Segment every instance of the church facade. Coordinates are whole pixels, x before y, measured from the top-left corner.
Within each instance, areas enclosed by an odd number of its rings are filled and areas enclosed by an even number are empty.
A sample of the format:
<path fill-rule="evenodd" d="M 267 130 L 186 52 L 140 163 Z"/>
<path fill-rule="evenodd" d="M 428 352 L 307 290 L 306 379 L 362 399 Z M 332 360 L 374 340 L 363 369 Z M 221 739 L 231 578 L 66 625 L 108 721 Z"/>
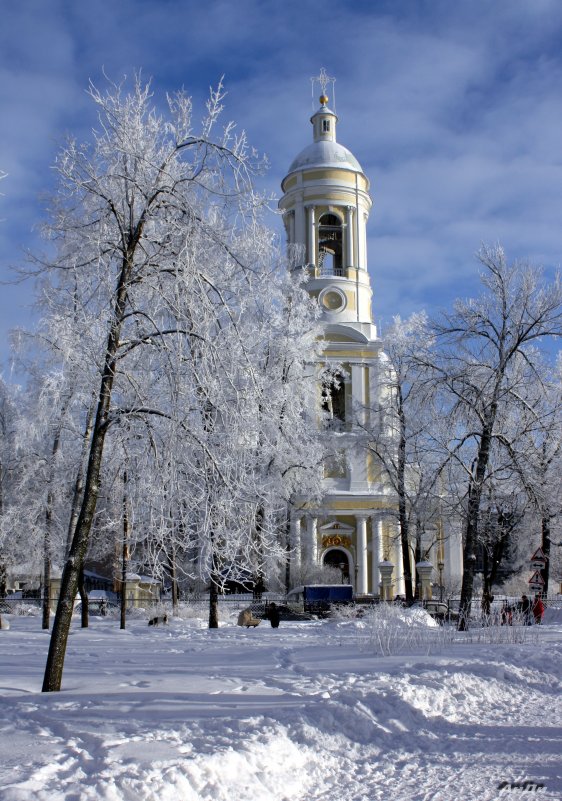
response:
<path fill-rule="evenodd" d="M 372 291 L 368 265 L 366 226 L 372 204 L 369 192 L 369 181 L 354 155 L 337 141 L 338 116 L 328 107 L 328 98 L 323 91 L 319 107 L 312 117 L 312 142 L 296 156 L 282 182 L 282 196 L 279 203 L 295 270 L 306 270 L 306 287 L 321 309 L 322 336 L 325 362 L 334 366 L 335 377 L 330 386 L 319 385 L 319 435 L 326 438 L 330 455 L 325 464 L 322 502 L 313 504 L 305 498 L 296 498 L 291 521 L 291 584 L 301 584 L 309 566 L 327 565 L 341 569 L 343 581 L 353 584 L 355 594 L 391 597 L 404 594 L 403 558 L 397 523 L 397 500 L 372 452 L 368 449 L 368 434 L 381 389 L 380 370 L 385 357 L 372 315 Z M 428 549 L 426 574 L 435 584 L 459 581 L 462 571 L 460 535 L 438 526 Z"/>

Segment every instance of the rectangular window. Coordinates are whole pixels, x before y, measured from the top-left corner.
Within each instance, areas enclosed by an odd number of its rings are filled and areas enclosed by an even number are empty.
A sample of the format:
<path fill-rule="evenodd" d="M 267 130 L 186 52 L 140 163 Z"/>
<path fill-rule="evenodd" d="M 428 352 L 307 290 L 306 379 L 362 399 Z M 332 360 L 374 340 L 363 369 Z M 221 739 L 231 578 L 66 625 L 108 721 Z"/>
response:
<path fill-rule="evenodd" d="M 322 121 L 322 128 L 323 132 L 329 132 L 330 130 L 330 121 L 325 119 L 325 120 Z"/>

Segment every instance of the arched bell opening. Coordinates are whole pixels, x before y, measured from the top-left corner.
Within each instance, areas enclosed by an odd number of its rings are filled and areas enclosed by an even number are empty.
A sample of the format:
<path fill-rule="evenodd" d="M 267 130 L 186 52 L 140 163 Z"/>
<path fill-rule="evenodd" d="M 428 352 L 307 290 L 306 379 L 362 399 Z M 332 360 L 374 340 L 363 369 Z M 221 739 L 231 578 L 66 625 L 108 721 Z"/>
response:
<path fill-rule="evenodd" d="M 344 272 L 342 255 L 343 247 L 343 227 L 342 222 L 339 217 L 331 213 L 326 213 L 320 217 L 318 225 L 318 276 L 343 276 Z"/>
<path fill-rule="evenodd" d="M 346 422 L 346 395 L 348 390 L 346 385 L 345 376 L 341 373 L 337 373 L 328 381 L 322 386 L 322 391 L 321 406 L 323 414 L 323 421 L 326 428 L 339 431 L 344 430 Z"/>

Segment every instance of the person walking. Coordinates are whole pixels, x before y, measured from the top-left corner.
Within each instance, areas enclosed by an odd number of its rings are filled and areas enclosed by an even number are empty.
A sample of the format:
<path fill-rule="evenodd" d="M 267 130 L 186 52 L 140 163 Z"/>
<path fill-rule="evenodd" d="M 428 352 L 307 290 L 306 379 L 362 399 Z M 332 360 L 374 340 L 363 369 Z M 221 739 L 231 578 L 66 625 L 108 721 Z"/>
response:
<path fill-rule="evenodd" d="M 519 610 L 522 616 L 522 621 L 524 625 L 532 625 L 532 615 L 531 602 L 527 595 L 523 594 L 521 597 L 521 600 L 519 604 Z"/>
<path fill-rule="evenodd" d="M 513 621 L 513 608 L 505 601 L 504 601 L 501 609 L 500 618 L 501 625 L 512 625 Z"/>
<path fill-rule="evenodd" d="M 279 610 L 273 601 L 268 608 L 268 618 L 270 622 L 272 628 L 279 628 L 280 616 Z"/>
<path fill-rule="evenodd" d="M 494 599 L 494 597 L 489 591 L 485 591 L 482 596 L 481 606 L 482 612 L 482 616 L 487 620 L 489 620 L 491 611 L 491 605 Z"/>
<path fill-rule="evenodd" d="M 541 598 L 539 594 L 536 594 L 532 607 L 532 611 L 534 619 L 535 625 L 540 625 L 544 616 L 545 608 Z"/>

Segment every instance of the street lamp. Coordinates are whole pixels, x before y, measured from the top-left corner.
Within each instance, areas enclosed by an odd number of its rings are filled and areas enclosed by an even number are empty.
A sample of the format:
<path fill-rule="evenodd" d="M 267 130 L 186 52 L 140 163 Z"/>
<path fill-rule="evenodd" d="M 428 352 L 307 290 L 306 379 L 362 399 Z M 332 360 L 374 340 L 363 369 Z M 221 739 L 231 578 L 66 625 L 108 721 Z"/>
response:
<path fill-rule="evenodd" d="M 443 561 L 439 561 L 437 566 L 438 568 L 439 574 L 440 596 L 440 602 L 444 601 L 443 600 L 443 572 L 444 566 L 445 566 Z"/>

